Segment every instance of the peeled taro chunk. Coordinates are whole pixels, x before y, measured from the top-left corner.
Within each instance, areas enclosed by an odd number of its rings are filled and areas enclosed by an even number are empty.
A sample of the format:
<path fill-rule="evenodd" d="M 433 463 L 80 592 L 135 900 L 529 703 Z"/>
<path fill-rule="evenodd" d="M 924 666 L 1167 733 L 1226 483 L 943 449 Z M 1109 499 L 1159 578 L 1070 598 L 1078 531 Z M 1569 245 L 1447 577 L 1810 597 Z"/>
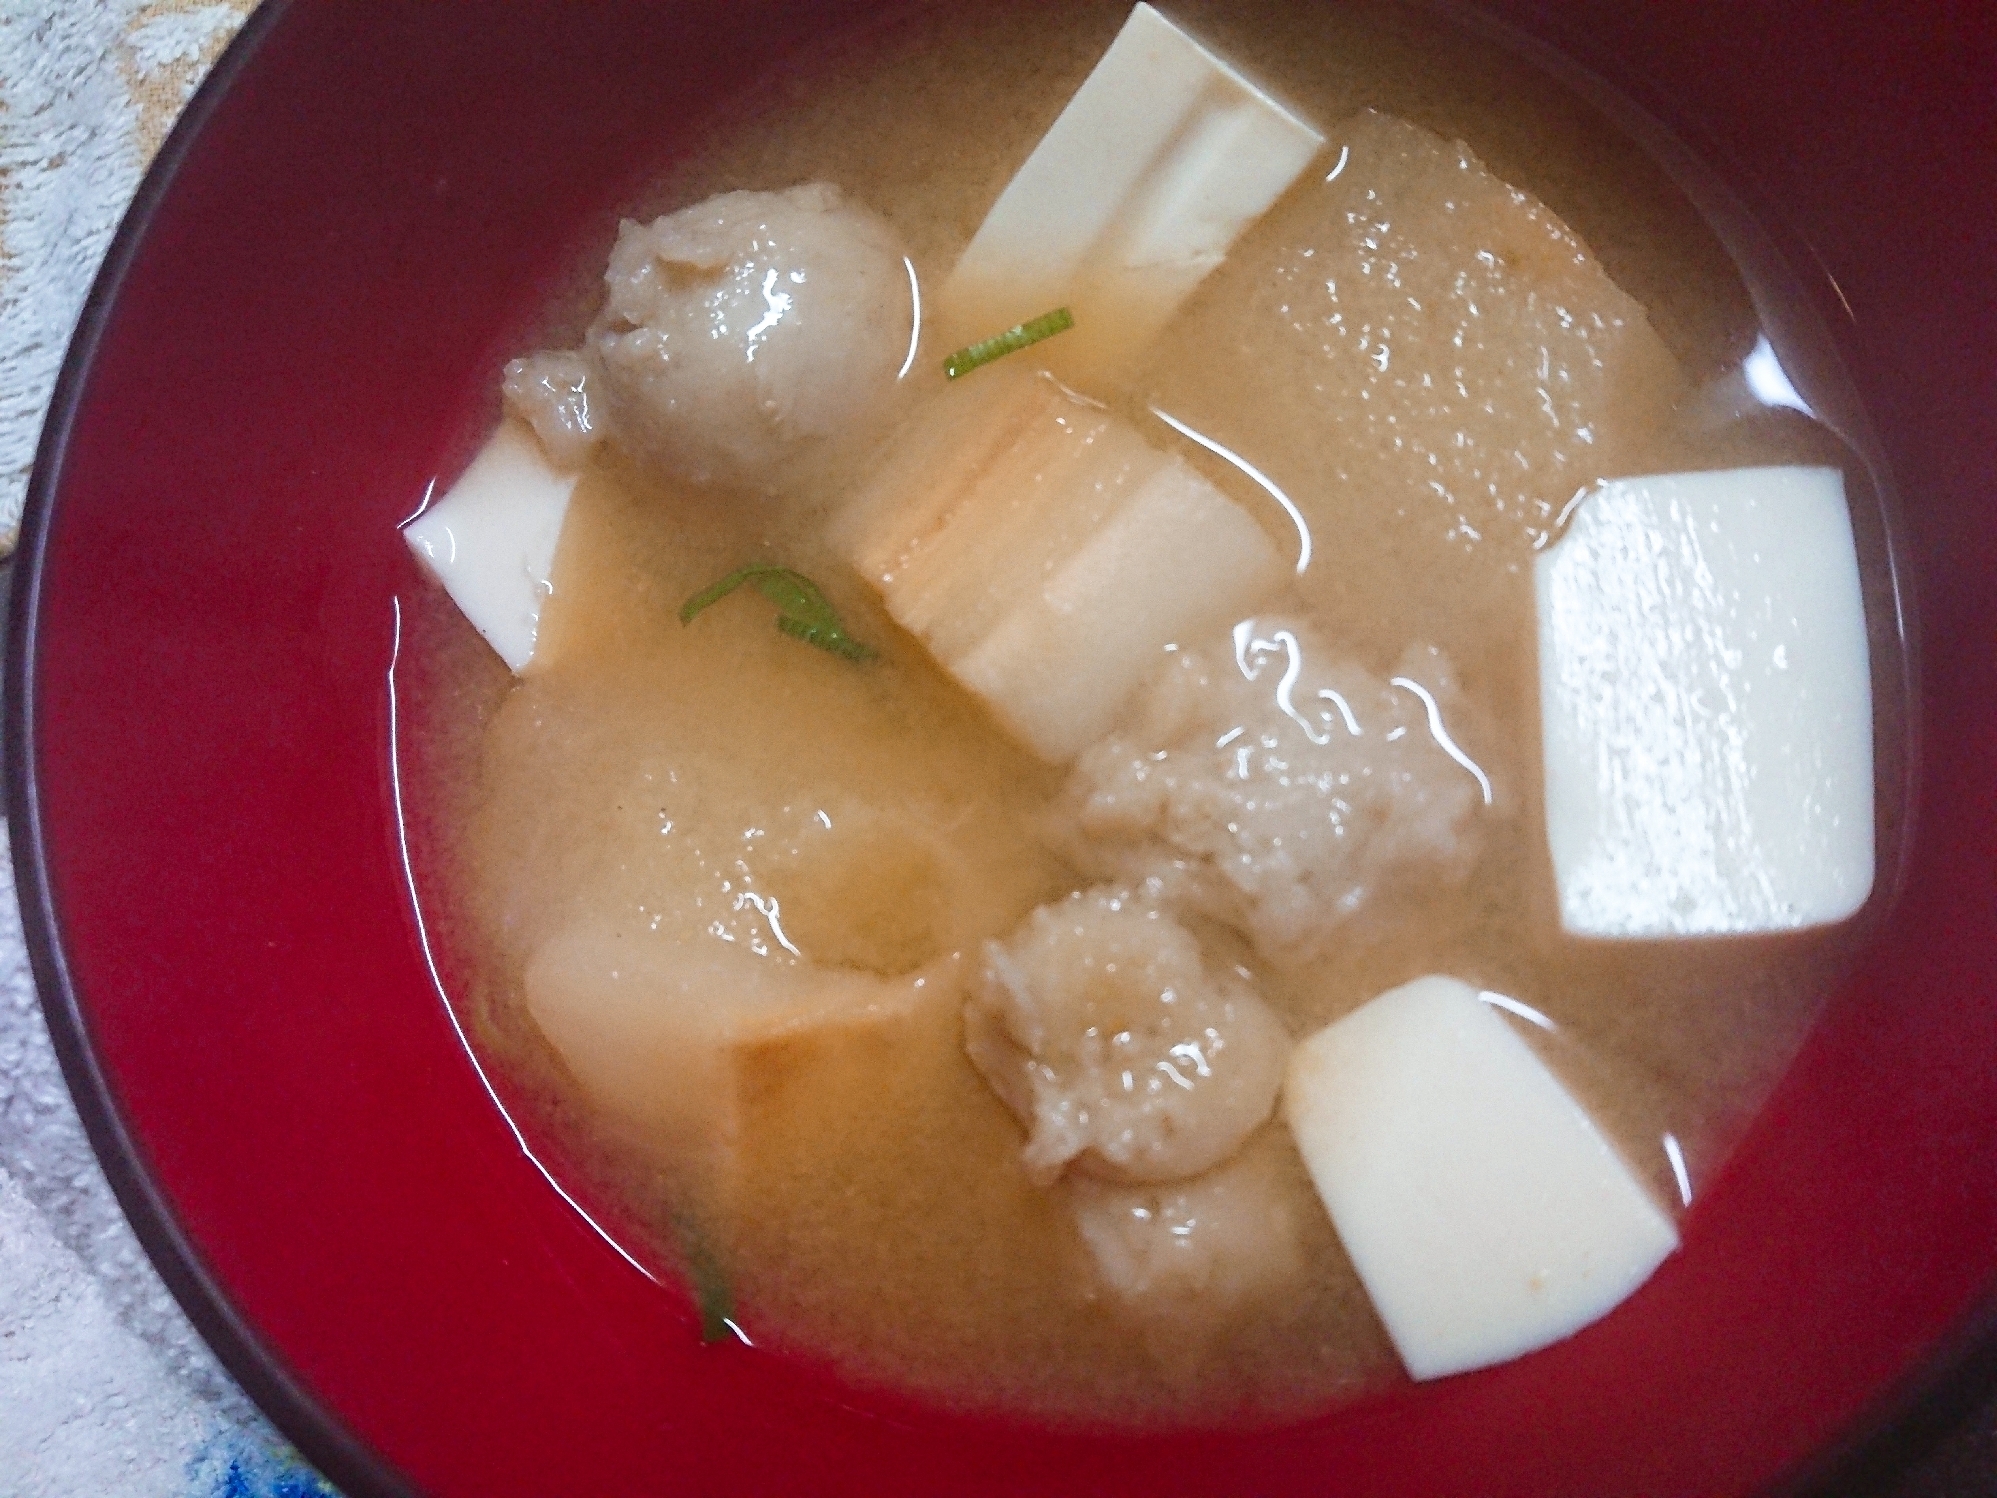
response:
<path fill-rule="evenodd" d="M 779 488 L 844 440 L 863 441 L 881 424 L 909 347 L 913 312 L 909 277 L 895 233 L 873 213 L 845 203 L 836 187 L 815 183 L 779 192 L 730 192 L 643 225 L 624 222 L 606 272 L 607 301 L 588 335 L 586 351 L 611 435 L 626 449 L 669 473 L 694 481 L 760 489 Z"/>
<path fill-rule="evenodd" d="M 1066 1182 L 1065 1195 L 1100 1285 L 1122 1306 L 1162 1314 L 1176 1313 L 1175 1330 L 1187 1330 L 1186 1312 L 1199 1307 L 1221 1313 L 1250 1298 L 1280 1292 L 1293 1285 L 1306 1269 L 1295 1199 L 1280 1173 L 1282 1142 L 1265 1132 L 1220 1166 L 1190 1180 L 1157 1184 L 1116 1184 L 1075 1175 Z"/>
<path fill-rule="evenodd" d="M 1450 737 L 1443 719 L 1456 716 L 1458 700 L 1450 666 L 1438 651 L 1411 646 L 1389 682 L 1339 660 L 1304 623 L 1277 617 L 1240 621 L 1231 639 L 1180 649 L 1150 682 L 1131 721 L 1080 756 L 1068 792 L 1081 834 L 1067 851 L 1091 874 L 1121 882 L 1158 881 L 1168 906 L 1213 918 L 1246 934 L 1265 958 L 1290 964 L 1323 953 L 1337 927 L 1386 887 L 1460 880 L 1469 873 L 1482 831 L 1475 813 L 1495 795 L 1487 775 Z"/>
<path fill-rule="evenodd" d="M 1230 1157 L 1271 1114 L 1290 1045 L 1282 1023 L 1246 982 L 1205 962 L 1193 936 L 1168 915 L 1127 892 L 1101 888 L 1038 908 L 1007 941 L 986 943 L 983 970 L 966 1005 L 966 1049 L 973 1063 L 1030 1133 L 1022 1156 L 1030 1176 L 1045 1185 L 1070 1167 L 1100 1180 L 1163 1183 L 1194 1176 Z"/>

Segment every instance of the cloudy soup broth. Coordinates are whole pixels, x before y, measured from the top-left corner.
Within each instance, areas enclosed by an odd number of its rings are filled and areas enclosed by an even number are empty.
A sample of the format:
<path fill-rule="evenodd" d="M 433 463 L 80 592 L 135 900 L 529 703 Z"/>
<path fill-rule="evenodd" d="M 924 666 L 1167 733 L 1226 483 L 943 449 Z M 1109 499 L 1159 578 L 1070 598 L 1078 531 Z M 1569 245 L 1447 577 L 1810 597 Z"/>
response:
<path fill-rule="evenodd" d="M 1157 315 L 1090 288 L 1020 310 L 950 282 L 967 244 L 1131 16 L 1127 3 L 916 8 L 771 75 L 734 102 L 627 212 L 640 225 L 722 194 L 833 185 L 780 210 L 846 226 L 832 266 L 745 284 L 780 323 L 850 261 L 874 298 L 827 345 L 840 407 L 797 449 L 714 448 L 631 369 L 658 351 L 645 317 L 605 302 L 602 247 L 516 352 L 584 350 L 510 382 L 509 423 L 538 416 L 535 462 L 574 479 L 527 663 L 511 673 L 440 587 L 416 591 L 410 811 L 451 1001 L 505 1099 L 571 1189 L 639 1261 L 692 1290 L 707 1329 L 946 1406 L 1136 1426 L 1293 1417 L 1409 1377 L 1476 1366 L 1564 1335 L 1568 1325 L 1432 1364 L 1407 1294 L 1355 1266 L 1378 1223 L 1338 1193 L 1367 1125 L 1322 1121 L 1364 1091 L 1351 1050 L 1314 1102 L 1302 1043 L 1416 978 L 1453 977 L 1537 1062 L 1620 1171 L 1655 1251 L 1590 1321 L 1641 1284 L 1789 1059 L 1888 890 L 1903 767 L 1904 673 L 1877 498 L 1865 465 L 1781 373 L 1823 400 L 1836 365 L 1794 334 L 1766 336 L 1753 287 L 1683 190 L 1623 130 L 1544 73 L 1434 15 L 1366 5 L 1168 4 L 1168 16 L 1324 137 Z M 1792 467 L 1841 475 L 1864 601 L 1857 695 L 1836 705 L 1866 738 L 1862 879 L 1838 910 L 1703 918 L 1696 889 L 1663 910 L 1688 929 L 1590 927 L 1556 874 L 1543 575 L 1613 479 Z M 951 379 L 945 357 L 1009 325 L 1072 304 L 1073 326 Z M 1447 1204 L 1447 1140 L 1372 1166 Z M 640 269 L 668 299 L 735 274 L 656 252 Z M 589 385 L 589 440 L 561 441 L 562 369 Z M 747 565 L 764 572 L 681 622 L 682 604 Z M 858 373 L 837 364 L 871 338 L 886 350 Z"/>

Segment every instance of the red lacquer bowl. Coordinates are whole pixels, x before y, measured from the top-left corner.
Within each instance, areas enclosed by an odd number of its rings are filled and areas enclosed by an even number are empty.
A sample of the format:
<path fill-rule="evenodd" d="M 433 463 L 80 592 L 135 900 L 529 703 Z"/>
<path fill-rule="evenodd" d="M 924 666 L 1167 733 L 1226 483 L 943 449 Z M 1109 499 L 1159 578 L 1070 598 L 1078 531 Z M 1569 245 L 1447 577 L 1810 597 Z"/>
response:
<path fill-rule="evenodd" d="M 1616 1317 L 1539 1355 L 1269 1432 L 1144 1438 L 1054 1434 L 846 1396 L 772 1356 L 695 1344 L 686 1297 L 633 1271 L 549 1188 L 493 1107 L 430 983 L 390 813 L 387 680 L 399 597 L 420 586 L 394 525 L 465 458 L 493 369 L 585 230 L 712 104 L 768 59 L 868 6 L 725 0 L 616 4 L 299 0 L 265 7 L 177 132 L 118 239 L 70 355 L 41 452 L 11 620 L 7 738 L 15 856 L 37 973 L 68 1072 L 116 1187 L 169 1281 L 237 1374 L 304 1451 L 353 1493 L 523 1494 L 1643 1494 L 1732 1494 L 1894 1456 L 1877 1438 L 1988 1364 L 1997 1271 L 1997 442 L 1992 13 L 1985 8 L 1853 9 L 1825 1 L 1500 3 L 1504 18 L 1582 58 L 1717 160 L 1754 197 L 1801 280 L 1821 291 L 1905 499 L 1904 566 L 1923 616 L 1920 813 L 1900 905 L 1730 1166 L 1689 1217 L 1685 1249 Z"/>

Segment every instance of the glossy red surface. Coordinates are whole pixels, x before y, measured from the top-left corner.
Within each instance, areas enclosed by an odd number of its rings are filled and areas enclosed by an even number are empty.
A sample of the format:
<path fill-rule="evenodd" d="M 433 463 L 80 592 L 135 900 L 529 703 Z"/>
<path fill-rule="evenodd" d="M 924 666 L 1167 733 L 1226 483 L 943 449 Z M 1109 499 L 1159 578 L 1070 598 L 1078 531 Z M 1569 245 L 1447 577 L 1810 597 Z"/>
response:
<path fill-rule="evenodd" d="M 1715 17 L 1695 4 L 1498 6 L 1526 26 L 1562 36 L 1673 122 L 1709 136 L 1821 259 L 1851 308 L 1843 336 L 1903 487 L 1924 626 L 1923 808 L 1905 902 L 1654 1282 L 1612 1320 L 1539 1355 L 1271 1433 L 1115 1440 L 953 1420 L 842 1394 L 761 1353 L 695 1345 L 685 1298 L 634 1273 L 547 1187 L 492 1108 L 430 985 L 403 884 L 387 794 L 387 683 L 397 596 L 420 585 L 393 527 L 475 436 L 497 360 L 597 215 L 715 99 L 843 6 L 293 0 L 264 30 L 161 194 L 57 412 L 14 625 L 26 686 L 11 701 L 16 845 L 50 1002 L 101 1142 L 130 1142 L 120 1185 L 180 1288 L 310 1451 L 360 1492 L 394 1472 L 434 1494 L 711 1493 L 1713 1494 L 1758 1487 L 1860 1430 L 1997 1289 L 1997 791 L 1997 446 L 1992 21 L 1963 6 L 1954 19 L 1751 0 Z"/>

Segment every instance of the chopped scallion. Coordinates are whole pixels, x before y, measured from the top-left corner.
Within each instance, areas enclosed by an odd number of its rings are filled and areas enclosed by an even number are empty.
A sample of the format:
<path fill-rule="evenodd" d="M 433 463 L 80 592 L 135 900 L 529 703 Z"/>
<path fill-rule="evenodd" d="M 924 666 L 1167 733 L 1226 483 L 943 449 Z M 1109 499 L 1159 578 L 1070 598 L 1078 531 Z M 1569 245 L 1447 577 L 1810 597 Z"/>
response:
<path fill-rule="evenodd" d="M 731 573 L 690 597 L 678 611 L 682 624 L 688 624 L 704 610 L 747 583 L 778 606 L 777 628 L 782 632 L 834 654 L 856 661 L 871 660 L 878 652 L 847 633 L 834 609 L 814 582 L 793 570 L 767 564 L 750 564 Z"/>
<path fill-rule="evenodd" d="M 946 377 L 955 379 L 999 358 L 1022 349 L 1072 327 L 1075 321 L 1068 308 L 1062 307 L 957 351 L 945 361 Z"/>

